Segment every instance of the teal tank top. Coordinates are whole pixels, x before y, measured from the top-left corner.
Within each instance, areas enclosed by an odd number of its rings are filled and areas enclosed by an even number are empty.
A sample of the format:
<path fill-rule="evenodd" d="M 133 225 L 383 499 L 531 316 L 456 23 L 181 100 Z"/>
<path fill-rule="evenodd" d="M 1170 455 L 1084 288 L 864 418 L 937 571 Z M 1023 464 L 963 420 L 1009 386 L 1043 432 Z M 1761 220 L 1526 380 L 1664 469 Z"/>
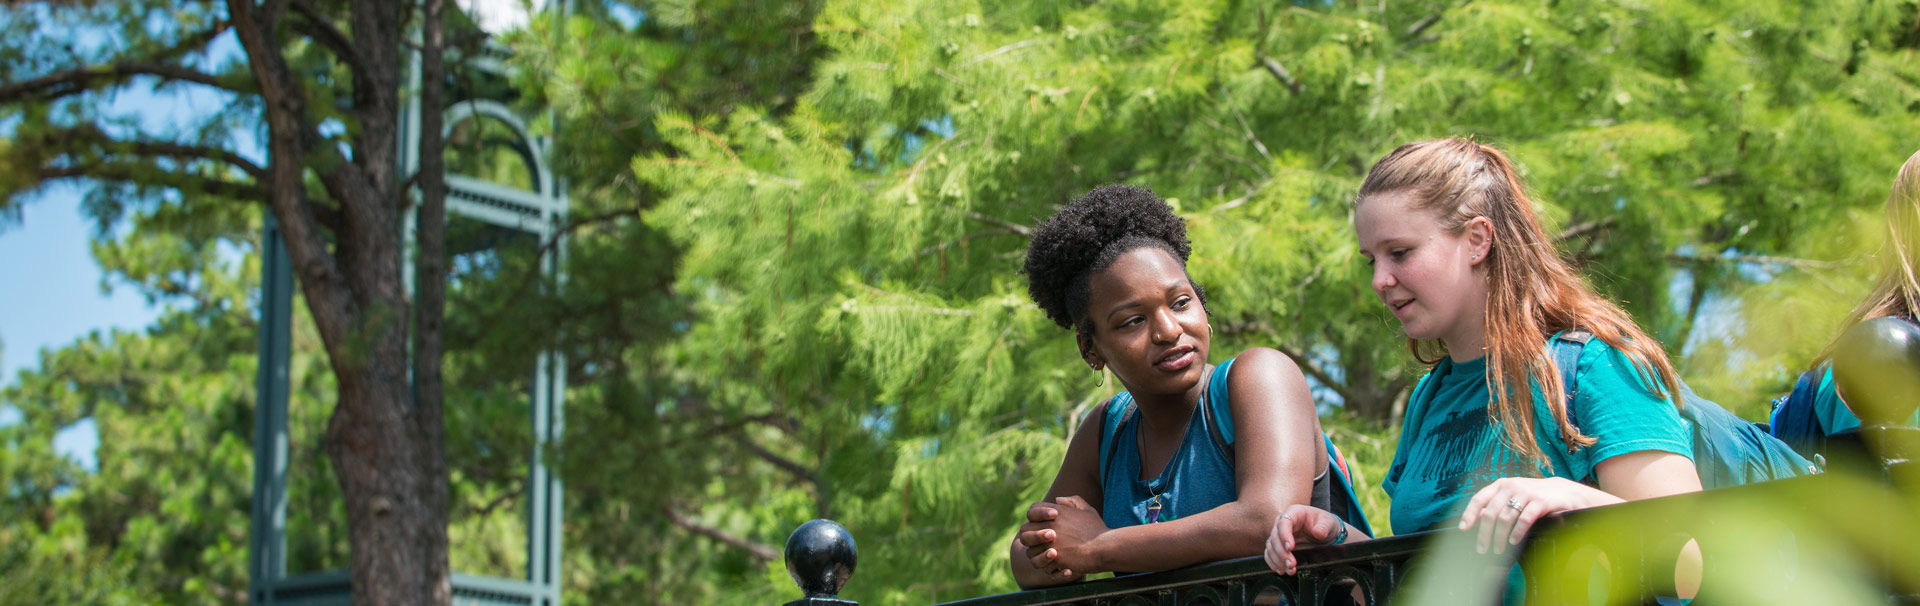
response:
<path fill-rule="evenodd" d="M 1107 403 L 1101 445 L 1102 519 L 1110 529 L 1167 521 L 1194 515 L 1237 500 L 1237 481 L 1232 443 L 1233 430 L 1227 380 L 1234 362 L 1231 358 L 1216 367 L 1208 380 L 1208 385 L 1189 420 L 1180 448 L 1158 476 L 1143 480 L 1138 444 L 1139 415 L 1133 413 L 1131 394 L 1119 394 Z M 1364 532 L 1372 533 L 1343 470 L 1336 473 L 1337 449 L 1323 436 L 1329 462 L 1312 481 L 1308 504 L 1331 512 Z"/>
<path fill-rule="evenodd" d="M 1202 402 L 1192 414 L 1179 449 L 1157 477 L 1141 481 L 1142 466 L 1138 446 L 1138 433 L 1141 414 L 1129 414 L 1114 436 L 1110 463 L 1104 468 L 1102 482 L 1102 517 L 1109 529 L 1174 520 L 1216 508 L 1237 499 L 1237 484 L 1233 464 L 1212 442 L 1206 425 L 1209 421 Z"/>

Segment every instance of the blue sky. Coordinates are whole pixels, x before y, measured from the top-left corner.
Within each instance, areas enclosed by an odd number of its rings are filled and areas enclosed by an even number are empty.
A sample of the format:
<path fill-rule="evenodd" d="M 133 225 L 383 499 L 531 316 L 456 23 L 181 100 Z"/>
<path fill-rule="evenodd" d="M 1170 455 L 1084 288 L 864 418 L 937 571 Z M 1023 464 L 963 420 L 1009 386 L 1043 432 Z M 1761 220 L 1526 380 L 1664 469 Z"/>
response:
<path fill-rule="evenodd" d="M 22 221 L 0 227 L 0 286 L 8 296 L 0 296 L 0 386 L 16 384 L 20 370 L 39 368 L 40 351 L 67 346 L 93 332 L 140 331 L 153 322 L 161 312 L 130 286 L 112 284 L 91 253 L 92 220 L 81 211 L 81 197 L 88 188 L 83 184 L 65 182 L 48 186 L 22 203 Z M 142 131 L 162 136 L 224 107 L 231 101 L 225 96 L 200 87 L 173 87 L 156 92 L 150 82 L 137 81 L 109 100 L 106 113 L 136 118 Z M 56 450 L 75 459 L 89 470 L 96 468 L 94 453 L 99 441 L 94 422 L 89 418 L 61 430 L 55 441 Z M 211 64 L 239 54 L 237 42 L 230 33 L 213 41 Z M 238 151 L 257 160 L 265 156 L 257 143 L 242 135 Z M 19 412 L 0 405 L 0 424 L 20 422 Z M 80 44 L 100 44 L 103 40 L 78 33 Z"/>
<path fill-rule="evenodd" d="M 86 186 L 65 182 L 45 189 L 22 204 L 22 220 L 16 224 L 0 224 L 0 287 L 7 296 L 0 296 L 0 387 L 17 383 L 19 371 L 39 368 L 40 351 L 65 347 L 93 332 L 142 331 L 162 312 L 131 287 L 112 284 L 90 252 L 91 220 L 82 212 L 80 201 Z M 179 125 L 191 125 L 227 106 L 231 97 L 200 87 L 175 87 L 155 92 L 151 82 L 136 81 L 109 100 L 107 113 L 135 118 L 143 132 L 158 136 L 177 134 Z M 100 440 L 92 419 L 62 429 L 55 439 L 55 450 L 75 459 L 89 470 L 97 468 L 94 453 Z M 525 7 L 516 0 L 460 0 L 461 7 L 474 11 L 495 30 L 512 28 L 525 22 Z M 243 55 L 230 32 L 215 39 L 197 65 L 210 69 Z M 113 31 L 59 31 L 83 48 L 109 44 Z M 265 150 L 252 138 L 241 132 L 235 146 L 242 155 L 263 163 Z M 19 412 L 0 404 L 0 425 L 21 422 Z M 544 0 L 529 3 L 536 8 L 547 5 Z M 638 21 L 638 15 L 622 15 L 625 20 Z"/>
<path fill-rule="evenodd" d="M 21 369 L 38 368 L 41 349 L 57 349 L 97 330 L 105 334 L 115 329 L 138 330 L 151 323 L 159 313 L 131 288 L 103 286 L 104 273 L 91 254 L 89 241 L 90 221 L 80 212 L 80 187 L 56 186 L 24 206 L 23 221 L 0 232 L 0 281 L 11 295 L 0 298 L 0 385 L 13 385 Z M 93 470 L 98 438 L 92 420 L 85 420 L 62 431 L 56 439 L 55 448 Z M 18 422 L 18 412 L 0 409 L 0 423 Z"/>

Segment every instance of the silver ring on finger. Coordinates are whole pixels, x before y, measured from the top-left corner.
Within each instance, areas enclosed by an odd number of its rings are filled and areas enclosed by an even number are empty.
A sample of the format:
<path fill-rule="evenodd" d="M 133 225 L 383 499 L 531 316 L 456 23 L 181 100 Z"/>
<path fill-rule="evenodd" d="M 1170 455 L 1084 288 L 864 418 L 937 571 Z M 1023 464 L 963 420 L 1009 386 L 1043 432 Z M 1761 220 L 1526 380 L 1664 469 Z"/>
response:
<path fill-rule="evenodd" d="M 1284 514 L 1278 515 L 1279 519 L 1286 519 L 1290 520 L 1292 519 L 1289 514 Z"/>
<path fill-rule="evenodd" d="M 1514 498 L 1510 498 L 1506 504 L 1507 507 L 1516 511 L 1524 510 L 1524 506 L 1518 502 L 1518 500 Z"/>

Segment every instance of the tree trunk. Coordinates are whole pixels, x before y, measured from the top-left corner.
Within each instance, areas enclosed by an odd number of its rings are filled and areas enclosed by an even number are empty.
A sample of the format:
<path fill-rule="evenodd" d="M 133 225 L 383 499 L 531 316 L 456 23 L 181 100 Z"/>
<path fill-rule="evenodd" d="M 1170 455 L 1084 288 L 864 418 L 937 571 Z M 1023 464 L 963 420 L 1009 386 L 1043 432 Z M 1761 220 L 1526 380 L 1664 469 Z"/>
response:
<path fill-rule="evenodd" d="M 1396 405 L 1411 383 L 1405 373 L 1391 367 L 1384 372 L 1363 354 L 1345 359 L 1344 377 L 1348 396 L 1346 407 L 1360 417 L 1374 421 L 1390 424 L 1397 422 Z"/>
<path fill-rule="evenodd" d="M 290 69 L 279 34 L 285 30 L 286 3 L 227 0 L 230 16 L 259 86 L 268 127 L 268 206 L 285 230 L 287 249 L 339 386 L 338 400 L 326 430 L 325 447 L 346 502 L 351 551 L 349 569 L 353 603 L 359 606 L 395 604 L 445 606 L 451 598 L 447 558 L 447 485 L 439 391 L 439 330 L 444 291 L 439 289 L 416 335 L 429 350 L 416 369 L 408 363 L 409 308 L 403 274 L 402 195 L 396 162 L 402 34 L 406 27 L 407 5 L 396 2 L 360 0 L 350 4 L 351 39 L 336 29 L 336 19 L 309 5 L 293 6 L 353 71 L 350 113 L 355 121 L 349 157 L 324 140 L 307 108 L 308 84 Z M 328 239 L 306 194 L 308 176 L 315 176 L 338 208 L 338 221 Z M 444 221 L 422 224 L 422 240 L 443 248 Z M 422 406 L 417 406 L 408 370 L 425 371 L 432 382 L 420 387 Z M 444 280 L 444 269 L 435 264 L 422 281 Z M 438 71 L 423 73 L 423 82 L 440 83 Z M 437 142 L 422 158 L 440 159 Z M 424 110 L 437 117 L 437 102 Z M 438 262 L 442 253 L 422 257 Z"/>
<path fill-rule="evenodd" d="M 383 372 L 365 367 L 357 373 L 343 372 L 336 364 L 336 373 L 340 378 L 340 399 L 328 426 L 326 447 L 346 503 L 351 548 L 349 570 L 353 603 L 357 606 L 400 604 L 447 604 L 433 599 L 432 565 L 425 561 L 423 546 L 430 541 L 430 528 L 445 526 L 445 516 L 435 516 L 426 502 L 425 488 L 429 483 L 410 437 L 405 411 L 412 406 L 404 372 Z"/>
<path fill-rule="evenodd" d="M 420 204 L 416 217 L 416 315 L 414 360 L 416 445 L 427 482 L 421 494 L 431 523 L 423 527 L 424 540 L 419 543 L 420 556 L 427 567 L 427 580 L 432 604 L 449 604 L 451 597 L 447 526 L 449 479 L 444 456 L 445 429 L 443 413 L 443 386 L 444 318 L 447 283 L 445 181 L 443 126 L 444 47 L 443 14 L 446 0 L 426 0 L 422 24 L 420 130 L 418 173 Z"/>

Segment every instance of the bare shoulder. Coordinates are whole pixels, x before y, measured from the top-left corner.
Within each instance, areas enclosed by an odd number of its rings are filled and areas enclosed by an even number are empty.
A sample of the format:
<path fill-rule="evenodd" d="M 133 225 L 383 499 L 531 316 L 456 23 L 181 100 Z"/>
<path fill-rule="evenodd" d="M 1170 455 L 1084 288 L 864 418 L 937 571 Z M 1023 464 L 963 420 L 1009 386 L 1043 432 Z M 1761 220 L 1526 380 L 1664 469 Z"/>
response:
<path fill-rule="evenodd" d="M 1275 349 L 1266 347 L 1253 347 L 1243 351 L 1234 358 L 1234 367 L 1229 380 L 1234 383 L 1250 380 L 1271 384 L 1271 382 L 1289 383 L 1295 380 L 1305 382 L 1298 365 L 1289 356 Z"/>

